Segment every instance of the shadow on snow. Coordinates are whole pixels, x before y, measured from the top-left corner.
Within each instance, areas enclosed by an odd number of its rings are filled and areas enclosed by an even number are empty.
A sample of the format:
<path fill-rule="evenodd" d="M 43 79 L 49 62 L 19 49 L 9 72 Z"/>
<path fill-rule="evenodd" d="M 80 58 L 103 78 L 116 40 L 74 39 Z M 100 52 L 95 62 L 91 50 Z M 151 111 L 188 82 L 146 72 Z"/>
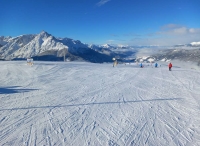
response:
<path fill-rule="evenodd" d="M 38 90 L 36 89 L 17 89 L 21 86 L 13 86 L 9 87 L 2 87 L 4 88 L 0 87 L 0 94 L 9 94 L 20 93 L 29 92 L 34 90 Z"/>
<path fill-rule="evenodd" d="M 22 110 L 37 109 L 55 108 L 67 107 L 71 107 L 86 106 L 98 105 L 115 104 L 119 104 L 134 103 L 145 102 L 160 101 L 167 101 L 180 100 L 184 98 L 169 98 L 167 99 L 154 99 L 144 100 L 128 101 L 124 101 L 110 102 L 106 102 L 88 103 L 76 104 L 60 105 L 45 106 L 35 107 L 22 107 L 16 108 L 4 109 L 0 109 L 0 111 L 13 110 Z"/>

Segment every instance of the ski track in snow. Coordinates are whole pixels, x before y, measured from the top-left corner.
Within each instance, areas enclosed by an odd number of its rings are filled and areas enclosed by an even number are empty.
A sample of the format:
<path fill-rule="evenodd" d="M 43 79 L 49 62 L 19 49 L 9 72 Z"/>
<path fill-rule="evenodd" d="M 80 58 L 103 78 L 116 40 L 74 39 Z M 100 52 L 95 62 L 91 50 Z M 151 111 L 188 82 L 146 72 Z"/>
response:
<path fill-rule="evenodd" d="M 200 145 L 200 72 L 196 70 L 180 68 L 172 68 L 171 73 L 167 67 L 154 68 L 147 66 L 140 68 L 135 65 L 126 65 L 120 64 L 113 69 L 112 64 L 99 64 L 75 62 L 37 62 L 32 66 L 28 66 L 24 61 L 1 61 L 0 79 L 1 83 L 0 88 L 0 145 L 24 145 L 28 146 L 37 145 L 50 145 L 99 146 L 142 146 L 147 145 L 152 146 L 171 146 Z"/>

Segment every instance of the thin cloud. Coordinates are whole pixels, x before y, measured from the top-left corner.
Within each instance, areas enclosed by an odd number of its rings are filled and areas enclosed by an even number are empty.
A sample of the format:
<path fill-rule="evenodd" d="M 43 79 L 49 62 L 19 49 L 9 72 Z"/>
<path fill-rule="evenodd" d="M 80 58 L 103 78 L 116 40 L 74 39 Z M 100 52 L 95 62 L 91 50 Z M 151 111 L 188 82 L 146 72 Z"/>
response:
<path fill-rule="evenodd" d="M 162 29 L 162 30 L 158 32 L 158 34 L 169 35 L 189 35 L 196 34 L 200 34 L 200 28 L 190 28 L 183 26 L 179 26 L 181 27 L 176 27 L 165 29 L 166 30 Z"/>
<path fill-rule="evenodd" d="M 184 26 L 176 24 L 168 24 L 163 26 L 162 27 L 161 25 L 160 30 L 164 31 L 167 30 L 179 28 Z"/>
<path fill-rule="evenodd" d="M 115 40 L 109 40 L 105 41 L 110 43 L 112 42 L 115 42 Z"/>
<path fill-rule="evenodd" d="M 174 24 L 166 24 L 168 25 L 161 26 L 157 31 L 145 34 L 130 33 L 119 35 L 118 39 L 115 38 L 114 40 L 107 40 L 108 44 L 109 42 L 111 43 L 129 45 L 152 45 L 167 46 L 171 46 L 179 44 L 188 44 L 192 42 L 198 42 L 199 40 L 200 32 L 200 28 L 194 28 L 182 25 Z M 114 36 L 115 35 L 111 36 L 114 37 Z"/>
<path fill-rule="evenodd" d="M 127 33 L 123 35 L 125 36 L 129 36 L 130 38 L 130 36 L 139 37 L 143 35 L 139 34 L 131 33 Z"/>
<path fill-rule="evenodd" d="M 200 28 L 188 28 L 188 27 L 175 24 L 170 24 L 163 26 L 159 29 L 161 30 L 157 32 L 157 34 L 168 35 L 189 35 L 196 34 L 200 34 Z"/>
<path fill-rule="evenodd" d="M 134 37 L 136 38 L 132 38 L 131 41 L 140 40 L 144 39 L 142 38 Z"/>
<path fill-rule="evenodd" d="M 120 37 L 116 34 L 111 34 L 111 36 L 116 37 Z"/>
<path fill-rule="evenodd" d="M 96 5 L 100 7 L 101 6 L 105 4 L 111 0 L 102 0 L 100 1 L 96 4 Z"/>
<path fill-rule="evenodd" d="M 153 37 L 157 35 L 156 33 L 149 33 L 145 35 L 148 37 Z"/>
<path fill-rule="evenodd" d="M 199 41 L 200 32 L 200 28 L 194 28 L 176 24 L 166 24 L 168 25 L 161 26 L 159 30 L 156 32 L 150 33 L 140 37 L 133 37 L 128 43 L 128 44 L 145 45 L 151 45 L 156 44 L 162 46 L 168 46 L 180 44 L 186 44 Z"/>

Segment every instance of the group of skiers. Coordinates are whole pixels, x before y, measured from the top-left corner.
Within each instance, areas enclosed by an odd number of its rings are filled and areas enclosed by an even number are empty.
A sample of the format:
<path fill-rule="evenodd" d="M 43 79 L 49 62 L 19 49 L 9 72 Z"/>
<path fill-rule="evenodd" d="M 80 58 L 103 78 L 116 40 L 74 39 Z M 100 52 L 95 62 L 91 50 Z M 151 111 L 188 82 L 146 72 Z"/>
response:
<path fill-rule="evenodd" d="M 171 61 L 168 65 L 169 69 L 169 71 L 171 71 L 172 65 Z M 140 68 L 143 68 L 144 67 L 142 63 L 140 63 Z M 155 68 L 159 67 L 158 66 L 158 63 L 155 63 Z"/>
<path fill-rule="evenodd" d="M 142 63 L 140 63 L 140 68 L 143 68 L 144 67 Z M 155 63 L 155 67 L 157 68 L 158 67 L 158 63 Z M 148 64 L 148 66 L 149 66 L 149 65 Z"/>
<path fill-rule="evenodd" d="M 116 59 L 113 59 L 114 63 L 113 61 L 113 67 L 115 67 L 118 63 Z M 168 65 L 169 69 L 169 71 L 171 71 L 172 65 L 171 61 Z M 140 63 L 140 68 L 143 68 L 144 67 L 142 63 Z M 158 63 L 155 63 L 155 68 L 159 67 L 158 66 Z M 160 64 L 160 66 L 161 66 L 161 65 Z"/>

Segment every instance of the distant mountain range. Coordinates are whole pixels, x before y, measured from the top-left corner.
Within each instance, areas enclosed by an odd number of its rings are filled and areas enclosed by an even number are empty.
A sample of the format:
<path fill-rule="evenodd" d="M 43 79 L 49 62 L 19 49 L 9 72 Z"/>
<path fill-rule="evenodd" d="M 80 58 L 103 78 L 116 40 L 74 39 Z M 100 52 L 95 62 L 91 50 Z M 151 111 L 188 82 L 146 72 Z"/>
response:
<path fill-rule="evenodd" d="M 183 44 L 175 45 L 175 47 L 181 47 L 185 46 L 190 47 L 200 47 L 200 42 L 194 42 L 187 44 Z"/>
<path fill-rule="evenodd" d="M 177 60 L 188 62 L 192 62 L 198 64 L 196 65 L 200 66 L 200 48 L 198 49 L 174 49 L 160 50 L 157 54 L 153 55 L 152 56 L 158 60 L 164 61 Z"/>
<path fill-rule="evenodd" d="M 99 46 L 83 44 L 79 40 L 75 40 L 68 38 L 57 38 L 48 33 L 44 31 L 42 31 L 42 32 L 36 35 L 28 34 L 30 35 L 21 35 L 17 37 L 11 38 L 13 37 L 3 37 L 5 36 L 0 37 L 0 59 L 9 60 L 19 60 L 28 58 L 32 57 L 36 60 L 41 60 L 56 61 L 63 60 L 64 54 L 67 60 L 71 61 L 75 60 L 79 60 L 93 62 L 111 62 L 113 57 L 115 54 L 111 51 L 103 47 Z"/>
<path fill-rule="evenodd" d="M 117 58 L 120 62 L 135 61 L 139 62 L 146 61 L 151 62 L 157 60 L 163 60 L 167 61 L 168 60 L 177 59 L 181 60 L 188 61 L 188 60 L 198 62 L 200 66 L 200 47 L 200 42 L 193 42 L 189 44 L 181 45 L 177 45 L 169 47 L 151 46 L 125 46 L 119 45 L 121 46 L 107 44 L 103 45 L 98 45 L 90 44 L 92 45 L 85 44 L 78 40 L 74 40 L 70 38 L 58 38 L 44 31 L 43 31 L 38 34 L 21 35 L 17 37 L 8 37 L 0 36 L 0 60 L 24 60 L 28 58 L 33 58 L 34 60 L 53 61 L 63 61 L 65 56 L 66 61 L 72 61 L 77 60 L 82 61 L 86 61 L 95 63 L 112 62 L 112 58 Z M 142 56 L 136 56 L 142 49 L 148 49 L 157 50 L 153 53 L 151 53 L 148 57 Z"/>

